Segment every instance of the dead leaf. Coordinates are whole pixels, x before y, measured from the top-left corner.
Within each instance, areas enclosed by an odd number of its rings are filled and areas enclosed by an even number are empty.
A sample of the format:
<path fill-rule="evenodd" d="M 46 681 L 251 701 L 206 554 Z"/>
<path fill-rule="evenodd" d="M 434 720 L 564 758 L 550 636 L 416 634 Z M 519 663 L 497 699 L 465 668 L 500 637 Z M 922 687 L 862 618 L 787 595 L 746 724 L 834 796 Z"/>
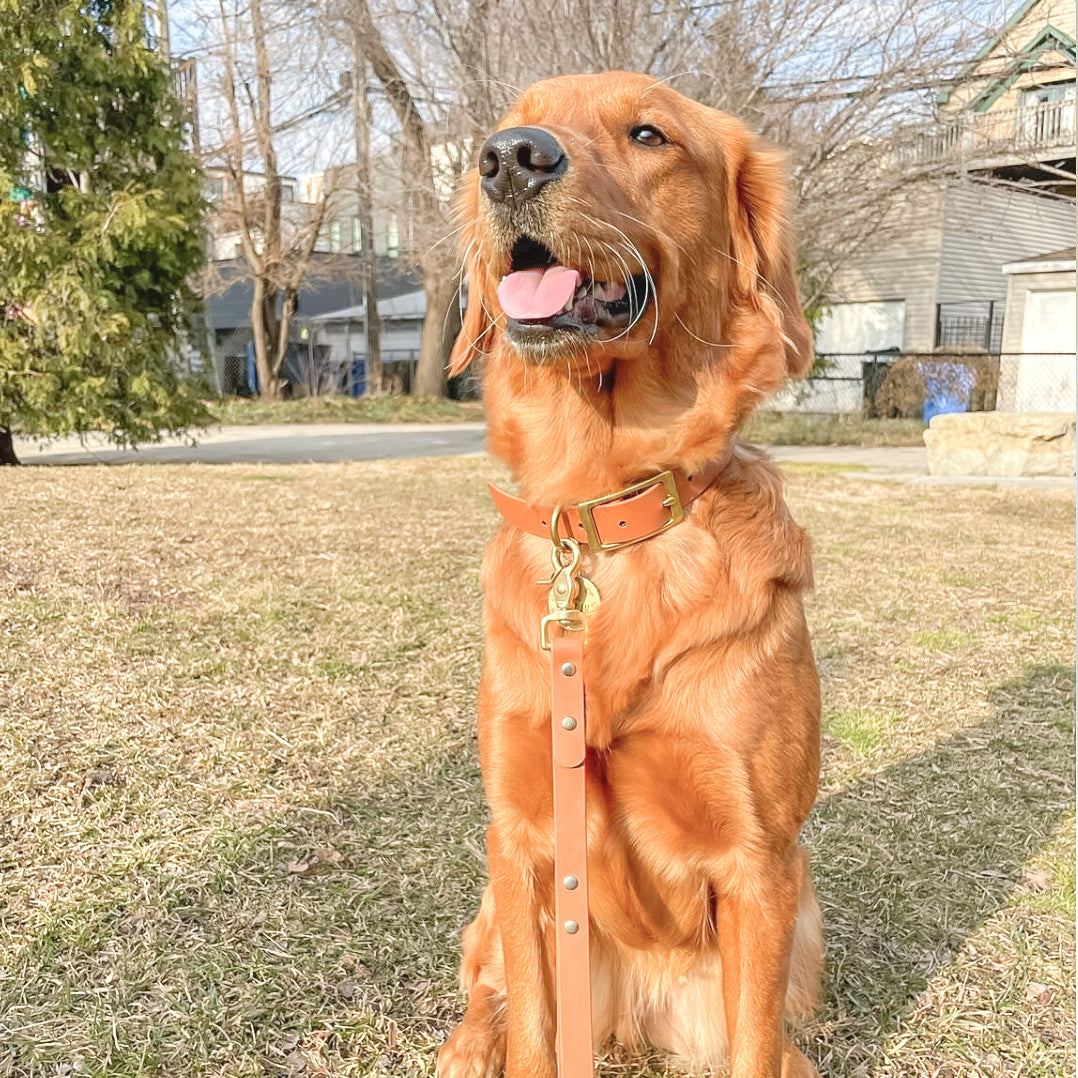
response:
<path fill-rule="evenodd" d="M 1036 892 L 1044 892 L 1050 890 L 1055 882 L 1052 873 L 1043 869 L 1033 869 L 1023 874 L 1020 882 L 1021 886 Z"/>

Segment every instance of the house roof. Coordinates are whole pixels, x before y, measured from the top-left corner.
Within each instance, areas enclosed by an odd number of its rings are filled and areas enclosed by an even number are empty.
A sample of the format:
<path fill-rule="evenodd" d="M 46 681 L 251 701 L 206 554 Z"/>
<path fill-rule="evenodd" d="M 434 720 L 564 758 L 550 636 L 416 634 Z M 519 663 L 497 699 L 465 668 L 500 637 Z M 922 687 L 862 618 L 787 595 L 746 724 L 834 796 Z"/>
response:
<path fill-rule="evenodd" d="M 969 105 L 976 111 L 985 111 L 1025 72 L 1033 70 L 1048 71 L 1054 69 L 1050 66 L 1038 67 L 1040 56 L 1047 51 L 1059 52 L 1073 64 L 1075 59 L 1075 42 L 1065 33 L 1048 24 L 1039 34 L 1028 43 L 1014 59 L 1007 71 L 999 73 L 990 83 Z M 1073 73 L 1073 68 L 1068 68 L 1063 74 Z M 1064 79 L 1056 81 L 1073 81 Z"/>
<path fill-rule="evenodd" d="M 353 256 L 316 254 L 311 257 L 316 267 L 302 286 L 297 300 L 296 315 L 305 319 L 358 304 L 362 298 L 362 287 L 359 281 L 359 273 L 339 273 L 341 259 Z M 222 293 L 208 297 L 205 301 L 207 323 L 217 332 L 250 327 L 250 309 L 253 293 L 253 285 L 243 258 L 220 264 L 220 270 L 225 279 L 233 281 Z M 382 257 L 376 259 L 377 279 L 380 296 L 387 299 L 414 291 L 420 283 L 414 271 L 398 259 Z M 338 269 L 331 277 L 331 266 Z M 320 269 L 318 263 L 327 263 L 326 267 Z"/>
<path fill-rule="evenodd" d="M 1076 248 L 1073 246 L 1056 251 L 1009 262 L 1003 265 L 1002 272 L 1006 274 L 1076 270 Z"/>
<path fill-rule="evenodd" d="M 379 314 L 384 320 L 418 320 L 425 317 L 426 309 L 426 295 L 424 291 L 418 290 L 379 300 L 377 305 Z M 363 320 L 365 316 L 365 304 L 361 302 L 355 305 L 307 318 L 307 322 L 327 323 Z"/>

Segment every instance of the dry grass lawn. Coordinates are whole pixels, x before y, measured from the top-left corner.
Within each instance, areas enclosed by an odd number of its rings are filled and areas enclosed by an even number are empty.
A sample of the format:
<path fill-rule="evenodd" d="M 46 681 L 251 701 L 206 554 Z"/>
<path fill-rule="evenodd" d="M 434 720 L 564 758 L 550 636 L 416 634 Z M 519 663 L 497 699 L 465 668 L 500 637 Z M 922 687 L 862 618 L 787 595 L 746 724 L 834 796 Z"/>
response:
<path fill-rule="evenodd" d="M 125 466 L 4 470 L 0 585 L 0 1076 L 431 1076 L 437 1046 L 461 1009 L 455 983 L 459 930 L 474 911 L 483 875 L 484 817 L 471 716 L 480 657 L 478 564 L 495 519 L 483 483 L 497 466 L 480 458 L 294 467 Z M 852 482 L 822 468 L 790 471 L 789 500 L 814 537 L 818 580 L 809 610 L 827 704 L 821 800 L 806 832 L 828 929 L 828 980 L 818 1018 L 799 1035 L 828 1078 L 1054 1078 L 1074 1072 L 1073 794 L 1074 498 L 1068 494 Z M 604 1076 L 663 1075 L 613 1055 L 600 1070 Z"/>

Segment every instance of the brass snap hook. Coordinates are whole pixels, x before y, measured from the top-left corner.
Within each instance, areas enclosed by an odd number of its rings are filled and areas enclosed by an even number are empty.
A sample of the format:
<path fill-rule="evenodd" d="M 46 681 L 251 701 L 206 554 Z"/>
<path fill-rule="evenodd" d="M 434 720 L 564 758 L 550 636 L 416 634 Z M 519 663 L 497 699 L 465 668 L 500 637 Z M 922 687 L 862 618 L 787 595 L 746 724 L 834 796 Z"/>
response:
<path fill-rule="evenodd" d="M 563 512 L 562 506 L 555 506 L 552 512 L 550 522 L 550 535 L 552 544 L 556 547 L 564 545 L 568 537 L 559 534 L 559 527 Z"/>
<path fill-rule="evenodd" d="M 550 528 L 552 545 L 551 560 L 554 571 L 568 570 L 570 574 L 574 574 L 579 565 L 582 555 L 580 544 L 571 536 L 560 535 L 558 529 L 562 513 L 561 507 L 555 507 L 552 513 Z"/>

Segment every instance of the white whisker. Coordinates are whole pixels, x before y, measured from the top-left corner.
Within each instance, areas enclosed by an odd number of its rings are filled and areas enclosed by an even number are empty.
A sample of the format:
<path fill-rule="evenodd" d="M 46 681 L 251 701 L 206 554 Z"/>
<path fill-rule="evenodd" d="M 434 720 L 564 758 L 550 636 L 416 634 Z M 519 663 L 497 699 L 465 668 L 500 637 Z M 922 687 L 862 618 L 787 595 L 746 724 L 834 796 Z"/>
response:
<path fill-rule="evenodd" d="M 685 331 L 694 339 L 700 343 L 708 347 L 725 348 L 733 347 L 731 343 L 726 343 L 706 341 L 695 333 L 684 323 L 679 314 L 675 313 L 675 318 Z"/>

